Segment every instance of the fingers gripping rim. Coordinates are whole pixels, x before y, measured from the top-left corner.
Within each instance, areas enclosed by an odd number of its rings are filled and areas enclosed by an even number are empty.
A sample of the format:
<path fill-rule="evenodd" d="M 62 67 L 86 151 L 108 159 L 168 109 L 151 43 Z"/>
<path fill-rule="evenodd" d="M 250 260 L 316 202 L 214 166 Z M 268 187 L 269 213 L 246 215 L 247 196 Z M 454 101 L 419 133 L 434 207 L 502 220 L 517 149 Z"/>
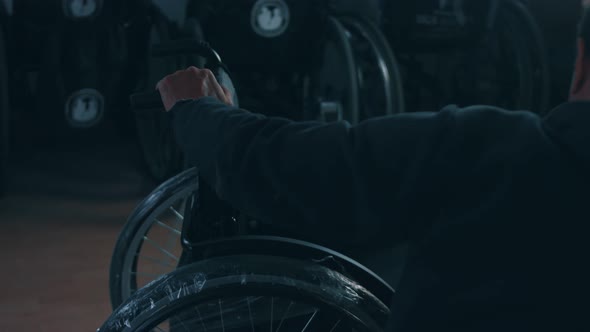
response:
<path fill-rule="evenodd" d="M 234 106 L 239 107 L 239 102 L 235 86 L 234 85 L 229 70 L 223 63 L 218 53 L 206 42 L 206 38 L 199 20 L 194 17 L 188 17 L 185 21 L 183 28 L 184 35 L 188 38 L 196 41 L 202 45 L 202 48 L 207 49 L 204 52 L 206 57 L 205 62 L 205 66 L 214 73 L 219 83 L 229 90 L 232 95 L 232 102 Z M 202 67 L 203 65 L 200 61 L 196 60 L 199 56 L 194 57 L 188 57 L 187 65 L 194 65 L 197 67 Z"/>

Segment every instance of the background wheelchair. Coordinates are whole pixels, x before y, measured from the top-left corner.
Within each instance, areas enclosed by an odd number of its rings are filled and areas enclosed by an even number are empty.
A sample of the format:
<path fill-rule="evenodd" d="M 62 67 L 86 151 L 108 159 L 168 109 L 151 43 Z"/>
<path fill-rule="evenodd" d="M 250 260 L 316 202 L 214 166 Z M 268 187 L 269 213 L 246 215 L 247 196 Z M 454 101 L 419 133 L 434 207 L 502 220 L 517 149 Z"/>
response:
<path fill-rule="evenodd" d="M 111 295 L 115 312 L 99 331 L 141 331 L 189 328 L 200 330 L 252 330 L 263 327 L 275 330 L 292 331 L 315 330 L 319 331 L 340 330 L 378 331 L 385 325 L 389 311 L 388 307 L 393 295 L 393 289 L 377 275 L 353 260 L 329 249 L 306 242 L 277 236 L 293 232 L 261 225 L 217 199 L 215 193 L 199 180 L 196 169 L 190 168 L 162 184 L 137 207 L 117 243 L 111 266 Z M 204 65 L 215 73 L 221 83 L 231 88 L 233 84 L 218 54 L 205 43 L 192 40 L 165 43 L 153 50 L 156 55 L 192 53 L 205 58 Z M 156 110 L 162 112 L 162 106 L 157 93 L 134 95 L 132 103 L 137 110 Z M 166 236 L 155 239 L 147 236 L 153 227 L 170 234 L 172 249 L 161 245 Z M 170 273 L 137 270 L 138 265 L 146 260 L 162 266 Z M 167 259 L 158 259 L 156 254 Z"/>
<path fill-rule="evenodd" d="M 375 20 L 333 8 L 332 1 L 294 0 L 277 1 L 261 0 L 231 1 L 200 0 L 188 2 L 184 19 L 174 21 L 156 10 L 152 17 L 151 45 L 161 41 L 188 38 L 207 40 L 215 50 L 224 55 L 224 61 L 232 70 L 232 80 L 240 92 L 240 104 L 245 108 L 269 115 L 281 116 L 297 120 L 322 120 L 329 121 L 343 119 L 356 123 L 370 117 L 397 113 L 405 111 L 401 74 L 394 54 Z M 149 173 L 160 182 L 183 170 L 182 157 L 158 114 L 140 114 L 137 119 L 137 130 Z M 146 71 L 150 76 L 146 81 L 151 88 L 163 75 L 195 61 L 180 57 L 151 57 Z M 269 22 L 265 15 L 271 9 L 281 19 L 277 22 Z"/>
<path fill-rule="evenodd" d="M 410 1 L 390 0 L 383 2 L 381 27 L 397 56 L 404 80 L 406 108 L 415 111 L 435 111 L 451 103 L 461 106 L 478 105 L 494 105 L 509 109 L 527 110 L 540 114 L 548 112 L 552 107 L 549 102 L 552 90 L 548 55 L 543 35 L 525 0 L 436 1 L 432 0 L 420 0 Z"/>

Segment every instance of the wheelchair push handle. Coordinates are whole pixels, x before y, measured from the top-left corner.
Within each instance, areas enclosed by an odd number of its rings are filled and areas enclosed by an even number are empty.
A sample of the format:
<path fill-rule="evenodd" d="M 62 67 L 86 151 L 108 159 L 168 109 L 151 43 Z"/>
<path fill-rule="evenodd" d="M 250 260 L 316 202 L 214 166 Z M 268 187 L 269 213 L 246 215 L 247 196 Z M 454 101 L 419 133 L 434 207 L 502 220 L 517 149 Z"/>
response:
<path fill-rule="evenodd" d="M 227 69 L 223 63 L 219 55 L 207 42 L 188 39 L 183 40 L 176 40 L 164 42 L 154 46 L 151 51 L 152 57 L 176 57 L 186 55 L 195 55 L 203 57 L 207 60 L 207 66 L 213 73 L 220 84 L 224 85 L 229 83 L 233 89 L 232 82 L 225 82 L 232 79 L 227 76 Z M 163 110 L 164 108 L 159 91 L 155 90 L 154 91 L 135 93 L 130 96 L 130 105 L 132 110 L 137 111 L 150 111 Z"/>
<path fill-rule="evenodd" d="M 219 55 L 207 42 L 193 39 L 181 39 L 179 40 L 167 41 L 154 46 L 151 51 L 151 55 L 155 57 L 164 57 L 184 55 L 199 55 L 218 66 L 222 64 L 221 58 Z"/>

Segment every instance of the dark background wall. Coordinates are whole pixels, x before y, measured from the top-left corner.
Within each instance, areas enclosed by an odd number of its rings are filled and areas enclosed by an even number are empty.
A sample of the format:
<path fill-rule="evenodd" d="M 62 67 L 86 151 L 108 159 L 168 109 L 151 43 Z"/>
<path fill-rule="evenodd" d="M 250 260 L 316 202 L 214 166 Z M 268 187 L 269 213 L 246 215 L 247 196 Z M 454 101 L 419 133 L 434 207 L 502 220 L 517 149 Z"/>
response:
<path fill-rule="evenodd" d="M 547 49 L 551 64 L 554 92 L 552 100 L 554 105 L 566 100 L 575 56 L 575 36 L 577 27 L 577 23 L 580 13 L 580 0 L 530 0 L 529 5 L 541 27 L 547 44 Z"/>
<path fill-rule="evenodd" d="M 577 22 L 580 12 L 580 0 L 529 0 L 528 4 L 541 27 L 547 44 L 547 48 L 551 64 L 553 84 L 553 88 L 552 104 L 555 105 L 564 101 L 567 97 L 573 63 L 575 56 L 575 37 Z M 154 0 L 164 11 L 166 15 L 180 22 L 182 21 L 183 11 L 188 0 L 177 0 L 173 1 L 165 0 Z M 354 8 L 358 1 L 350 0 L 338 0 L 339 3 L 342 8 Z M 369 3 L 375 3 L 375 1 L 361 1 Z"/>
<path fill-rule="evenodd" d="M 539 23 L 542 28 L 546 41 L 551 63 L 554 92 L 552 100 L 554 104 L 561 102 L 567 97 L 567 92 L 571 75 L 572 63 L 574 59 L 575 49 L 575 41 L 574 37 L 576 29 L 576 25 L 580 10 L 580 0 L 529 0 L 528 4 L 533 12 Z M 178 22 L 182 22 L 184 13 L 184 9 L 190 0 L 152 0 L 162 9 L 166 16 Z M 338 0 L 339 5 L 343 8 L 354 8 L 358 2 L 353 0 Z M 13 7 L 13 3 L 19 0 L 1 0 L 9 11 Z M 360 1 L 364 3 L 377 3 L 377 1 Z"/>

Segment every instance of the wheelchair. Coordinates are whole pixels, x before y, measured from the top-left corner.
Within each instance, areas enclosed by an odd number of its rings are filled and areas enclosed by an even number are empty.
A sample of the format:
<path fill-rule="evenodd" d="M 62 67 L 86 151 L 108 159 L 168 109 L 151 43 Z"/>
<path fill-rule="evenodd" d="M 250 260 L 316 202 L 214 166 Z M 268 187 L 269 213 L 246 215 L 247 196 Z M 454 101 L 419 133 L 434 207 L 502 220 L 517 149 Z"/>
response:
<path fill-rule="evenodd" d="M 247 109 L 254 109 L 263 114 L 286 117 L 296 120 L 346 120 L 353 123 L 372 117 L 403 112 L 405 108 L 400 71 L 394 54 L 375 20 L 366 15 L 351 15 L 350 11 L 336 10 L 330 6 L 331 1 L 293 0 L 249 0 L 237 2 L 229 0 L 196 0 L 188 2 L 184 19 L 173 22 L 162 14 L 155 11 L 150 44 L 154 45 L 163 40 L 177 40 L 189 38 L 208 41 L 215 50 L 224 55 L 224 61 L 232 70 L 232 80 L 240 92 L 240 104 Z M 149 172 L 155 180 L 161 182 L 183 170 L 182 157 L 158 115 L 142 114 L 137 117 L 138 137 Z M 199 60 L 171 56 L 165 57 L 152 57 L 145 72 L 153 73 L 146 80 L 150 89 L 166 74 Z M 270 21 L 271 12 L 276 14 L 276 21 Z"/>
<path fill-rule="evenodd" d="M 509 109 L 529 110 L 542 115 L 550 110 L 549 99 L 551 92 L 551 81 L 547 51 L 540 28 L 526 5 L 526 1 L 516 0 L 443 1 L 427 0 L 403 1 L 390 0 L 384 2 L 382 28 L 388 40 L 396 51 L 398 60 L 402 69 L 405 86 L 407 107 L 416 110 L 433 111 L 451 103 L 463 106 L 479 104 L 493 105 Z"/>
<path fill-rule="evenodd" d="M 139 331 L 188 329 L 203 330 L 232 330 L 237 331 L 267 328 L 286 331 L 354 329 L 360 331 L 378 331 L 385 327 L 394 290 L 386 282 L 361 264 L 337 252 L 318 245 L 288 237 L 291 231 L 273 229 L 272 225 L 260 223 L 240 213 L 218 199 L 214 191 L 201 181 L 195 168 L 189 168 L 156 188 L 133 212 L 116 245 L 112 260 L 110 285 L 111 299 L 115 311 L 98 331 Z M 231 76 L 219 56 L 208 44 L 194 40 L 181 40 L 164 43 L 151 51 L 158 56 L 196 54 L 205 59 L 204 67 L 211 69 L 223 85 L 232 88 Z M 134 95 L 131 102 L 139 112 L 163 111 L 159 95 L 153 92 Z M 155 268 L 139 271 L 138 267 L 146 263 L 154 263 Z"/>

